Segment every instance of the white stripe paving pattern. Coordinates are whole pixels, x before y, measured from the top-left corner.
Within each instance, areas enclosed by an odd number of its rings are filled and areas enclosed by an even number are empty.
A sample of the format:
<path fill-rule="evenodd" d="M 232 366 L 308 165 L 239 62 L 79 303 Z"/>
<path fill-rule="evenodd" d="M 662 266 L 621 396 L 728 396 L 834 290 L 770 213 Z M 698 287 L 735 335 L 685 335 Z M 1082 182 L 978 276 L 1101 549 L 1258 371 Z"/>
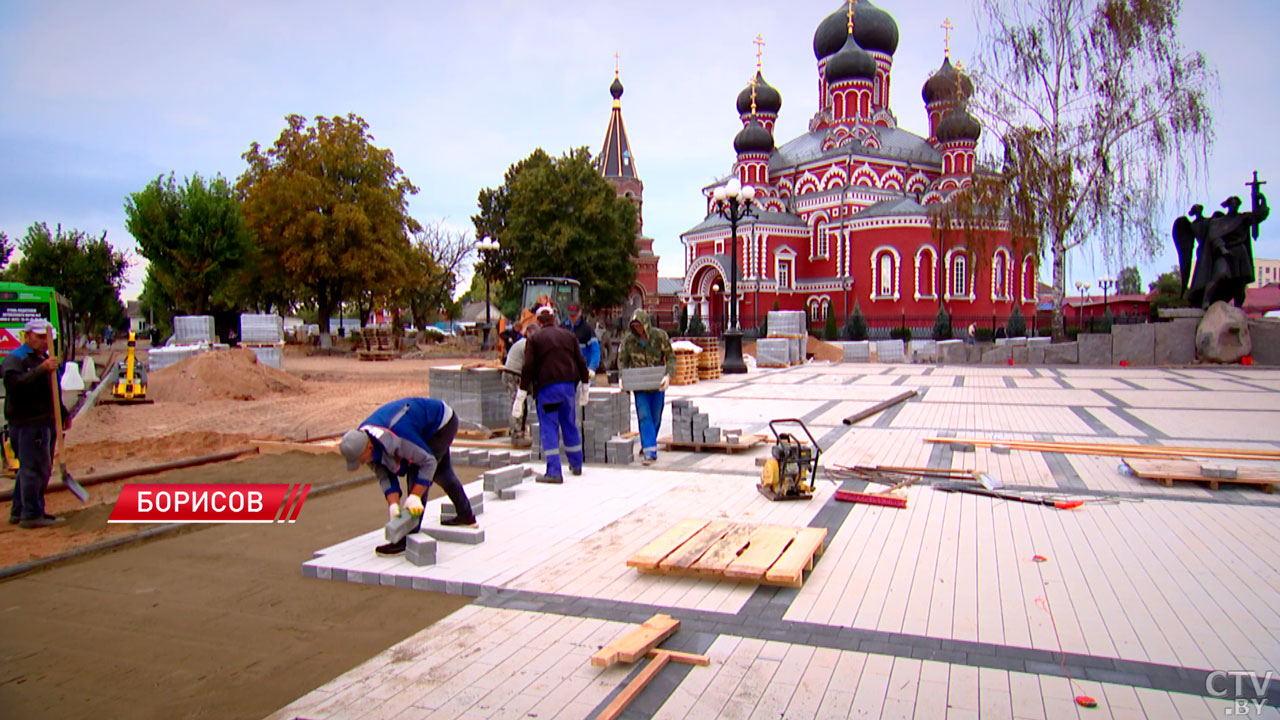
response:
<path fill-rule="evenodd" d="M 511 502 L 485 498 L 482 545 L 438 544 L 438 565 L 416 569 L 401 558 L 376 558 L 371 549 L 382 541 L 380 528 L 321 551 L 307 564 L 318 576 L 434 588 L 471 596 L 486 588 L 724 614 L 724 631 L 704 634 L 710 667 L 682 668 L 651 703 L 656 717 L 795 718 L 1119 718 L 1224 717 L 1227 701 L 1130 685 L 1068 680 L 1050 669 L 1062 651 L 1203 671 L 1280 668 L 1280 574 L 1271 560 L 1280 550 L 1280 500 L 1249 487 L 1219 494 L 1200 484 L 1161 485 L 1117 472 L 1119 458 L 1061 455 L 1090 491 L 1143 499 L 1066 511 L 913 486 L 908 509 L 827 503 L 836 486 L 822 481 L 812 502 L 771 503 L 752 489 L 763 447 L 738 455 L 663 453 L 657 468 L 592 466 L 560 487 L 525 483 Z M 768 418 L 807 414 L 836 399 L 812 424 L 816 437 L 832 432 L 845 415 L 911 388 L 922 395 L 898 408 L 888 427 L 874 427 L 883 414 L 846 429 L 823 454 L 823 465 L 876 464 L 922 466 L 941 456 L 952 468 L 985 470 L 1009 486 L 1054 487 L 1058 482 L 1042 452 L 940 454 L 924 437 L 943 434 L 1000 439 L 1050 438 L 1080 442 L 1279 447 L 1280 425 L 1269 385 L 1280 385 L 1277 371 L 1135 368 L 984 368 L 893 365 L 809 365 L 672 388 L 667 399 L 690 398 L 721 427 L 761 427 Z M 588 718 L 624 683 L 633 667 L 592 668 L 587 660 L 595 650 L 635 626 L 593 617 L 472 605 L 419 632 L 279 711 L 272 718 Z M 624 565 L 627 557 L 686 516 L 789 525 L 808 525 L 825 505 L 839 512 L 825 552 L 801 589 L 787 592 L 781 623 L 806 628 L 850 628 L 888 638 L 928 637 L 943 643 L 969 641 L 1042 653 L 1038 674 L 893 654 L 839 649 L 828 643 L 732 632 L 733 622 L 749 628 L 753 584 L 639 574 Z M 1099 708 L 1080 709 L 1071 698 L 1082 692 L 1098 699 Z M 1100 435 L 1071 408 L 1080 408 L 1109 431 Z M 1148 425 L 1170 437 L 1150 439 Z"/>

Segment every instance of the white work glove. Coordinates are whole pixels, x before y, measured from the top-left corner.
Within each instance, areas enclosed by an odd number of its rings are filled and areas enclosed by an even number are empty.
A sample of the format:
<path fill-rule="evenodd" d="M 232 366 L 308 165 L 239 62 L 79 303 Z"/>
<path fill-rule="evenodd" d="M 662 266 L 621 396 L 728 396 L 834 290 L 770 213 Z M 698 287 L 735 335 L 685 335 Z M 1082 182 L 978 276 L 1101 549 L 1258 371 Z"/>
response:
<path fill-rule="evenodd" d="M 511 416 L 514 418 L 518 418 L 522 417 L 527 397 L 527 391 L 522 389 L 517 391 L 511 410 Z"/>
<path fill-rule="evenodd" d="M 596 376 L 596 370 L 588 370 L 589 378 L 588 383 L 589 385 L 593 383 Z"/>
<path fill-rule="evenodd" d="M 400 507 L 398 503 L 393 502 L 389 504 L 389 515 L 390 519 L 395 519 L 399 516 L 400 512 Z"/>
<path fill-rule="evenodd" d="M 419 516 L 424 513 L 424 509 L 422 499 L 417 495 L 410 493 L 405 500 L 405 507 L 413 516 Z"/>
<path fill-rule="evenodd" d="M 664 392 L 668 389 L 669 385 L 669 376 L 664 375 L 660 381 L 659 386 L 659 390 Z"/>
<path fill-rule="evenodd" d="M 579 406 L 585 407 L 589 403 L 590 393 L 590 385 L 585 383 L 581 383 L 578 385 L 576 401 Z"/>

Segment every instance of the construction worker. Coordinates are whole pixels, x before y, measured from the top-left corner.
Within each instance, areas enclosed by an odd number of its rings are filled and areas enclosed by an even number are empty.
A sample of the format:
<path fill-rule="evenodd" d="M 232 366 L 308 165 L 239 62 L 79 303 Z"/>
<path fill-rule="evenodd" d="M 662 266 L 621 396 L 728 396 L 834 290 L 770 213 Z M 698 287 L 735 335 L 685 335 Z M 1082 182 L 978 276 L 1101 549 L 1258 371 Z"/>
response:
<path fill-rule="evenodd" d="M 378 408 L 356 429 L 347 432 L 338 445 L 346 461 L 348 471 L 354 471 L 362 464 L 368 464 L 378 478 L 392 519 L 400 516 L 400 500 L 404 497 L 404 507 L 417 517 L 424 513 L 423 500 L 433 481 L 439 484 L 457 510 L 456 516 L 440 521 L 445 526 L 476 526 L 476 519 L 464 489 L 453 469 L 450 456 L 450 446 L 457 433 L 459 422 L 452 409 L 444 402 L 435 399 L 410 397 L 393 401 Z M 407 537 L 399 541 L 378 546 L 375 551 L 381 556 L 393 556 L 405 552 Z M 400 476 L 405 476 L 409 494 L 403 497 L 399 481 Z"/>
<path fill-rule="evenodd" d="M 566 325 L 575 335 L 588 368 L 591 381 L 593 381 L 600 365 L 601 355 L 601 350 L 597 335 L 591 324 L 587 322 L 581 311 L 581 306 L 577 303 L 571 303 L 568 307 L 568 321 Z"/>
<path fill-rule="evenodd" d="M 500 320 L 500 328 L 498 336 L 500 341 L 500 358 L 503 363 L 507 361 L 510 351 L 519 340 L 523 337 L 517 323 L 508 321 L 504 318 Z"/>
<path fill-rule="evenodd" d="M 36 318 L 24 324 L 24 343 L 5 357 L 2 365 L 3 379 L 6 394 L 4 409 L 12 446 L 19 462 L 19 467 L 13 491 L 9 522 L 27 530 L 58 524 L 62 520 L 46 513 L 44 495 L 51 476 L 56 437 L 53 401 L 57 392 L 57 401 L 61 406 L 61 390 L 56 381 L 60 361 L 48 353 L 52 325 L 47 320 Z M 71 428 L 70 414 L 62 404 L 61 413 L 64 430 Z"/>
<path fill-rule="evenodd" d="M 651 465 L 657 459 L 657 433 L 661 423 L 666 390 L 676 370 L 676 357 L 666 332 L 651 325 L 648 312 L 637 308 L 631 319 L 628 332 L 624 338 L 619 352 L 618 363 L 619 369 L 665 366 L 666 372 L 657 391 L 638 391 L 634 392 L 642 449 L 642 464 Z"/>
<path fill-rule="evenodd" d="M 514 341 L 507 354 L 503 369 L 503 383 L 508 392 L 508 397 L 513 403 L 513 410 L 509 422 L 509 434 L 513 444 L 525 440 L 527 429 L 525 403 L 521 402 L 518 413 L 514 405 L 515 399 L 520 391 L 520 384 L 528 338 L 535 334 L 539 326 L 535 322 L 527 328 L 523 336 L 517 335 L 518 339 Z"/>
<path fill-rule="evenodd" d="M 519 391 L 512 405 L 512 415 L 522 410 L 529 390 L 534 392 L 540 427 L 540 441 L 547 460 L 545 475 L 536 479 L 540 482 L 563 483 L 560 443 L 562 435 L 571 474 L 581 475 L 584 458 L 581 439 L 576 420 L 576 405 L 586 405 L 590 374 L 576 337 L 566 328 L 558 326 L 554 309 L 548 305 L 539 308 L 535 316 L 540 328 L 526 343 Z"/>

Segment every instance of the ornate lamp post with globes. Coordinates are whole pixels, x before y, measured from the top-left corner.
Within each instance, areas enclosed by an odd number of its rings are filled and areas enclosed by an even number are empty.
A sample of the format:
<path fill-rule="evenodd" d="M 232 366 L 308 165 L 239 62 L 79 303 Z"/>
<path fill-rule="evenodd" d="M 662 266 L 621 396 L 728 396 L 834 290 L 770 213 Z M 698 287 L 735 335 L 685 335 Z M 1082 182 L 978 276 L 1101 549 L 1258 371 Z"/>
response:
<path fill-rule="evenodd" d="M 725 354 L 723 364 L 723 372 L 727 374 L 740 374 L 748 371 L 742 356 L 742 334 L 738 319 L 738 297 L 737 288 L 738 248 L 737 225 L 743 218 L 755 216 L 754 201 L 755 189 L 750 185 L 743 187 L 738 178 L 734 176 L 725 185 L 714 189 L 715 210 L 731 223 L 731 249 L 729 319 L 724 334 Z"/>
<path fill-rule="evenodd" d="M 485 321 L 482 339 L 482 352 L 490 349 L 492 321 L 491 317 L 490 284 L 492 254 L 500 248 L 499 242 L 485 235 L 476 243 L 476 247 L 482 253 L 481 270 L 484 276 L 486 293 L 485 294 Z"/>
<path fill-rule="evenodd" d="M 1110 277 L 1105 277 L 1098 280 L 1099 287 L 1103 290 L 1104 296 L 1104 314 L 1109 311 L 1108 296 L 1109 292 L 1109 288 L 1115 286 L 1116 280 Z"/>

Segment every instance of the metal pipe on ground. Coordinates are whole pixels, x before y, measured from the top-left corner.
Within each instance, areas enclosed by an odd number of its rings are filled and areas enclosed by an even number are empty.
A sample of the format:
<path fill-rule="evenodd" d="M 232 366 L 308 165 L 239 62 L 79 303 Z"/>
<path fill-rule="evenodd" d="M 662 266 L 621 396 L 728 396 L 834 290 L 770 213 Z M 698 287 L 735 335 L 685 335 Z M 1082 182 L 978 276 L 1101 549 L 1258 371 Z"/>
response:
<path fill-rule="evenodd" d="M 255 454 L 259 452 L 255 446 L 231 451 L 153 465 L 84 477 L 79 481 L 82 486 L 87 486 L 190 467 L 231 460 L 247 454 Z M 12 490 L 0 491 L 0 502 L 12 499 Z M 67 489 L 60 483 L 50 483 L 47 492 Z"/>

